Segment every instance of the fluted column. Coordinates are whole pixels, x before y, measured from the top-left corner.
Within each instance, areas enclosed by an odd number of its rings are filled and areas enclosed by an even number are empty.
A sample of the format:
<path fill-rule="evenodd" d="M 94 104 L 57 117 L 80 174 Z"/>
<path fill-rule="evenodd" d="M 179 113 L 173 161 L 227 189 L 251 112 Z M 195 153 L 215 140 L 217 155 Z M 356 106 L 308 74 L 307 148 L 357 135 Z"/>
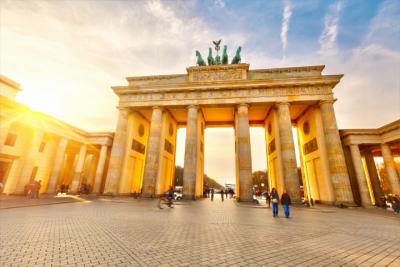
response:
<path fill-rule="evenodd" d="M 109 166 L 104 190 L 104 194 L 116 194 L 118 189 L 119 183 L 121 177 L 124 158 L 126 149 L 127 141 L 127 130 L 129 110 L 125 109 L 121 109 L 119 112 L 117 127 L 114 137 L 110 158 Z"/>
<path fill-rule="evenodd" d="M 369 192 L 367 180 L 362 165 L 361 156 L 359 148 L 357 144 L 353 144 L 351 145 L 350 146 L 350 150 L 353 164 L 357 180 L 357 182 L 361 199 L 361 205 L 367 207 L 372 206 L 371 198 Z"/>
<path fill-rule="evenodd" d="M 297 203 L 301 203 L 300 192 L 300 186 L 298 173 L 296 160 L 295 147 L 293 138 L 292 127 L 288 102 L 282 102 L 277 104 L 278 122 L 280 142 L 281 158 L 282 162 L 283 174 L 285 186 L 287 192 L 290 196 L 293 202 Z"/>
<path fill-rule="evenodd" d="M 375 202 L 376 206 L 383 206 L 384 204 L 382 200 L 383 195 L 384 196 L 382 188 L 380 182 L 378 174 L 375 163 L 372 152 L 369 150 L 365 150 L 363 154 L 365 158 L 366 165 L 367 167 L 370 180 L 372 189 L 374 194 Z"/>
<path fill-rule="evenodd" d="M 78 190 L 85 161 L 87 149 L 87 145 L 83 144 L 80 149 L 80 150 L 77 163 L 75 168 L 73 178 L 72 180 L 70 189 L 72 193 L 76 193 Z"/>
<path fill-rule="evenodd" d="M 47 189 L 46 193 L 55 193 L 56 191 L 58 182 L 60 179 L 61 172 L 63 168 L 65 156 L 66 151 L 68 143 L 68 139 L 62 138 L 59 142 L 57 150 L 55 157 L 54 166 L 51 172 L 51 174 L 49 180 Z"/>
<path fill-rule="evenodd" d="M 381 144 L 381 148 L 382 156 L 384 161 L 385 169 L 387 173 L 389 182 L 390 183 L 391 191 L 394 194 L 399 194 L 400 192 L 400 183 L 398 175 L 396 170 L 395 165 L 390 148 L 387 144 Z"/>
<path fill-rule="evenodd" d="M 237 146 L 236 152 L 237 154 L 237 165 L 239 188 L 239 201 L 253 201 L 253 193 L 252 170 L 251 150 L 250 139 L 249 123 L 248 112 L 248 104 L 242 104 L 238 106 L 236 114 L 236 125 L 235 134 Z"/>
<path fill-rule="evenodd" d="M 186 138 L 185 151 L 184 165 L 183 186 L 183 197 L 186 199 L 195 199 L 196 182 L 197 170 L 197 161 L 198 153 L 197 149 L 198 137 L 198 106 L 192 105 L 188 107 L 187 116 Z"/>
<path fill-rule="evenodd" d="M 31 142 L 28 144 L 28 148 L 27 151 L 24 156 L 23 161 L 24 162 L 17 188 L 16 189 L 16 193 L 23 193 L 25 185 L 29 183 L 30 181 L 35 164 L 36 159 L 39 152 L 39 147 L 43 139 L 44 134 L 43 131 L 35 128 L 33 130 Z"/>
<path fill-rule="evenodd" d="M 106 162 L 107 150 L 108 149 L 107 145 L 102 145 L 100 152 L 100 153 L 96 170 L 94 184 L 92 193 L 99 193 L 103 175 L 104 171 L 105 163 Z"/>
<path fill-rule="evenodd" d="M 150 129 L 148 143 L 148 148 L 147 148 L 145 165 L 143 181 L 143 187 L 142 192 L 143 196 L 148 197 L 155 197 L 156 180 L 157 181 L 159 165 L 160 155 L 160 149 L 162 141 L 161 139 L 162 129 L 162 116 L 163 112 L 162 108 L 158 107 L 153 107 Z"/>
<path fill-rule="evenodd" d="M 351 188 L 349 176 L 348 174 L 343 151 L 340 138 L 335 115 L 333 105 L 334 100 L 328 100 L 326 101 L 320 101 L 320 107 L 324 131 L 326 148 L 327 152 L 331 179 L 334 188 L 335 194 L 336 204 L 346 203 L 354 206 L 354 201 Z"/>

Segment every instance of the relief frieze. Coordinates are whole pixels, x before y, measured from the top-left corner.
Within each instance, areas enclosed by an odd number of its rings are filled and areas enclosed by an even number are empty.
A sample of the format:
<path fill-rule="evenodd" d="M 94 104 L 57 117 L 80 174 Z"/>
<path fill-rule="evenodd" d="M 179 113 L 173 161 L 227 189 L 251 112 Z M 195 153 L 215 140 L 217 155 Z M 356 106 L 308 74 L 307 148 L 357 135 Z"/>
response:
<path fill-rule="evenodd" d="M 243 74 L 241 69 L 235 69 L 237 70 L 233 70 L 211 71 L 205 71 L 193 72 L 192 75 L 192 81 L 195 82 L 210 82 L 217 81 L 238 80 L 242 80 L 243 78 Z"/>
<path fill-rule="evenodd" d="M 296 95 L 300 96 L 305 95 L 329 95 L 333 92 L 330 87 L 326 86 L 327 87 L 300 87 L 278 88 L 269 88 L 257 89 L 253 88 L 239 89 L 227 89 L 217 90 L 213 89 L 189 92 L 172 92 L 137 94 L 121 95 L 121 102 L 135 102 L 158 101 L 166 101 L 195 99 L 199 100 L 231 98 L 237 98 L 250 97 L 254 98 L 263 97 L 272 97 L 291 96 Z"/>

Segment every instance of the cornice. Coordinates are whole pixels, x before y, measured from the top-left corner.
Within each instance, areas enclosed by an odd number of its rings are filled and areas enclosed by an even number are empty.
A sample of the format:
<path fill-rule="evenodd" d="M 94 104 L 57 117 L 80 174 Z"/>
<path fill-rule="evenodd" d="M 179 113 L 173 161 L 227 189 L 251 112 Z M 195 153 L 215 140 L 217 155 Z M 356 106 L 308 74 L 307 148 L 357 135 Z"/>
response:
<path fill-rule="evenodd" d="M 379 128 L 371 129 L 341 129 L 340 132 L 340 137 L 344 137 L 352 135 L 382 135 L 386 133 L 400 128 L 400 120 L 397 120 L 393 122 L 383 126 Z"/>
<path fill-rule="evenodd" d="M 114 86 L 112 88 L 117 95 L 132 94 L 146 94 L 155 93 L 187 91 L 206 90 L 230 90 L 256 88 L 288 87 L 309 86 L 319 86 L 321 85 L 334 87 L 344 75 L 326 75 L 326 76 L 299 78 L 273 79 L 274 80 L 247 80 L 231 82 L 225 82 L 201 83 L 174 84 L 159 86 L 129 86 Z"/>
<path fill-rule="evenodd" d="M 248 72 L 259 73 L 275 73 L 298 72 L 311 71 L 315 71 L 322 72 L 325 67 L 325 65 L 315 65 L 311 66 L 307 66 L 293 67 L 275 68 L 263 69 L 257 69 L 251 70 Z"/>
<path fill-rule="evenodd" d="M 173 74 L 169 75 L 161 75 L 143 76 L 136 76 L 128 77 L 125 79 L 129 82 L 134 81 L 140 81 L 157 80 L 162 80 L 175 78 L 180 77 L 185 77 L 188 75 L 186 74 Z"/>

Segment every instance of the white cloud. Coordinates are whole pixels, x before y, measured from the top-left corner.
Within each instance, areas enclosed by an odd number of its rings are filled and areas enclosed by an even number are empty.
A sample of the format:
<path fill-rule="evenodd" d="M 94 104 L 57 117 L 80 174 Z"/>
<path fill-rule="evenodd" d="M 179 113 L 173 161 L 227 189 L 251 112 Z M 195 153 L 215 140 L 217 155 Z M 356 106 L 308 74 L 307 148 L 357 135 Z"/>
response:
<path fill-rule="evenodd" d="M 281 30 L 280 35 L 280 39 L 282 44 L 282 48 L 284 52 L 285 51 L 287 44 L 287 35 L 289 28 L 290 19 L 292 14 L 292 8 L 289 2 L 287 1 L 285 1 L 283 13 Z"/>
<path fill-rule="evenodd" d="M 215 0 L 214 2 L 217 7 L 220 8 L 224 8 L 225 7 L 225 3 L 224 0 Z"/>
<path fill-rule="evenodd" d="M 320 54 L 336 54 L 336 40 L 338 33 L 339 27 L 338 23 L 339 23 L 340 12 L 343 7 L 343 1 L 339 1 L 329 6 L 328 12 L 325 16 L 324 21 L 324 28 L 322 33 L 319 38 L 320 48 Z"/>

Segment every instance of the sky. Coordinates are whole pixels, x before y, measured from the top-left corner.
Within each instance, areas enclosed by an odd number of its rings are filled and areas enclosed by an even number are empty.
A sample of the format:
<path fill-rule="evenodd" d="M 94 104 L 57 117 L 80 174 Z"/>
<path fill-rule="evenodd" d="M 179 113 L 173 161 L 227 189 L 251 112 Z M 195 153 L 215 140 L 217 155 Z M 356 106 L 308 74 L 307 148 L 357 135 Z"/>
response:
<path fill-rule="evenodd" d="M 326 1 L 318 0 L 292 1 L 257 0 L 153 1 L 90 1 L 38 1 L 0 0 L 0 72 L 21 84 L 23 90 L 16 99 L 35 110 L 47 113 L 87 131 L 115 131 L 118 99 L 109 87 L 116 85 L 127 85 L 125 77 L 130 76 L 185 73 L 186 67 L 195 65 L 195 50 L 199 50 L 205 55 L 213 40 L 222 39 L 222 44 L 228 45 L 228 54 L 233 55 L 238 45 L 242 46 L 242 62 L 249 63 L 251 69 L 312 65 L 320 64 L 327 65 L 323 74 L 345 74 L 344 79 L 333 89 L 337 100 L 335 108 L 339 128 L 371 128 L 378 127 L 400 118 L 400 1 L 349 0 Z M 234 176 L 233 129 L 207 129 L 205 135 L 206 173 L 220 181 L 232 181 Z M 263 129 L 251 128 L 253 171 L 266 169 Z M 177 147 L 177 163 L 183 166 L 184 144 L 184 130 L 180 130 Z"/>

